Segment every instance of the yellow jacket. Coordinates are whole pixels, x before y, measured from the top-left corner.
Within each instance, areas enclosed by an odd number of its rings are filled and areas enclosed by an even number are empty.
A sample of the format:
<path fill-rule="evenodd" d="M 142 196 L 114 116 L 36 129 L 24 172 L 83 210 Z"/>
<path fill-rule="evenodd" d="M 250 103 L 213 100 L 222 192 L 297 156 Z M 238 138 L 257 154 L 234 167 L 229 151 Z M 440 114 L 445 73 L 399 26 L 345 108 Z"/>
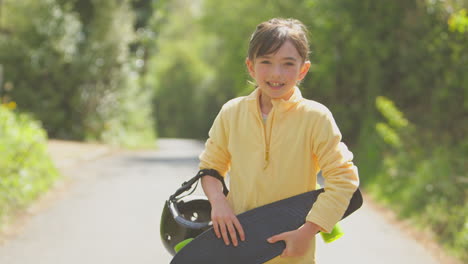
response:
<path fill-rule="evenodd" d="M 263 122 L 259 106 L 260 91 L 258 88 L 248 96 L 232 99 L 224 105 L 213 123 L 204 151 L 200 155 L 200 169 L 210 168 L 215 169 L 223 176 L 230 175 L 229 184 L 230 192 L 227 198 L 235 213 L 239 214 L 248 210 L 311 190 L 315 190 L 317 181 L 316 176 L 321 169 L 325 180 L 325 192 L 320 195 L 306 219 L 320 226 L 329 233 L 344 213 L 354 192 L 357 188 L 359 183 L 357 168 L 352 163 L 353 155 L 341 141 L 341 134 L 329 110 L 323 105 L 311 100 L 304 99 L 297 87 L 289 100 L 276 99 L 272 100 L 273 108 L 269 114 L 266 123 Z M 313 245 L 305 257 L 292 259 L 275 258 L 267 263 L 315 263 L 315 240 Z"/>

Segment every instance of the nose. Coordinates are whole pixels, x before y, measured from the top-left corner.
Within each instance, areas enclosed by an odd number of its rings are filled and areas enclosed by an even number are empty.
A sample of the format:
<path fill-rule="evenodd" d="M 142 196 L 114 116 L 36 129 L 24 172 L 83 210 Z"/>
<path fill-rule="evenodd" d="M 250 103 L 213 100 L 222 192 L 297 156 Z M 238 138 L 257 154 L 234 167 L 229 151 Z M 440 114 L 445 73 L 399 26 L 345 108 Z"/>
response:
<path fill-rule="evenodd" d="M 280 77 L 281 75 L 282 70 L 280 65 L 274 65 L 272 68 L 272 69 L 271 73 L 272 77 Z"/>

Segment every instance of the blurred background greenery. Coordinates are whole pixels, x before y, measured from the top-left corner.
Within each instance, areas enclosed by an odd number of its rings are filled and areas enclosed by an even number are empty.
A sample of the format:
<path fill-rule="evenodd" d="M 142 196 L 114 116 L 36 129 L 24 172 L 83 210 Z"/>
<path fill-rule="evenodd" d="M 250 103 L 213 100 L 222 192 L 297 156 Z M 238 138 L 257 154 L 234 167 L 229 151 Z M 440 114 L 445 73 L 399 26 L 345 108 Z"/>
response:
<path fill-rule="evenodd" d="M 18 180 L 6 182 L 12 171 L 21 171 L 25 163 L 17 158 L 25 151 L 11 138 L 23 136 L 23 142 L 36 137 L 42 145 L 47 137 L 85 141 L 98 141 L 131 147 L 152 146 L 157 136 L 205 139 L 212 122 L 222 104 L 231 98 L 247 94 L 253 89 L 248 83 L 248 75 L 244 65 L 249 37 L 258 23 L 273 17 L 294 17 L 304 22 L 310 30 L 312 68 L 308 76 L 301 86 L 304 96 L 327 105 L 334 114 L 346 142 L 354 152 L 364 188 L 406 218 L 412 219 L 421 228 L 432 230 L 441 243 L 455 256 L 468 262 L 468 161 L 468 0 L 279 0 L 273 1 L 171 0 L 0 0 L 0 96 L 1 100 L 0 139 L 1 162 L 0 206 L 7 204 L 22 204 L 22 195 L 12 194 L 12 186 L 22 186 Z M 31 130 L 29 122 L 45 129 L 43 135 L 34 137 L 31 132 L 11 133 L 12 125 L 22 131 Z M 51 180 L 41 179 L 38 189 L 42 190 Z M 29 201 L 32 194 L 23 190 L 24 199 Z"/>

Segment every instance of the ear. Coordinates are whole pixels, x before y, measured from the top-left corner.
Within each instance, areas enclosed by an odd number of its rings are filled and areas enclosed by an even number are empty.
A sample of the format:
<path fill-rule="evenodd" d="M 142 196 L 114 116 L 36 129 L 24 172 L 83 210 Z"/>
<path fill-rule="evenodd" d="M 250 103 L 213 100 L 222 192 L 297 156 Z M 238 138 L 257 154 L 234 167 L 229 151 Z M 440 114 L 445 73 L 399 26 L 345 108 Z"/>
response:
<path fill-rule="evenodd" d="M 300 80 L 304 79 L 308 72 L 311 66 L 311 62 L 309 61 L 305 61 L 301 68 L 301 69 L 300 73 L 298 77 L 298 81 L 302 81 Z"/>
<path fill-rule="evenodd" d="M 245 63 L 251 77 L 255 79 L 254 62 L 252 61 L 248 58 L 246 58 Z"/>

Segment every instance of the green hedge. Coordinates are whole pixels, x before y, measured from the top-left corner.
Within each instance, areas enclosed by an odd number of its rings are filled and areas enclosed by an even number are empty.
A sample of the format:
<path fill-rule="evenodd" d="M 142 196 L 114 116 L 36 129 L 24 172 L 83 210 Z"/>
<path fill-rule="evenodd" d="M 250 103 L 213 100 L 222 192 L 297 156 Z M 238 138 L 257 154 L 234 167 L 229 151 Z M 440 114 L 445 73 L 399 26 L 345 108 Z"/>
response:
<path fill-rule="evenodd" d="M 21 111 L 30 113 L 35 119 L 40 120 L 49 137 L 65 139 L 98 141 L 129 146 L 137 146 L 154 145 L 155 136 L 152 114 L 152 90 L 140 83 L 140 76 L 144 63 L 144 57 L 130 47 L 139 41 L 134 28 L 135 15 L 128 0 L 121 1 L 111 0 L 94 1 L 24 0 L 22 1 L 3 1 L 0 31 L 0 61 L 3 68 L 5 88 L 0 87 L 0 96 L 7 97 L 17 103 Z"/>
<path fill-rule="evenodd" d="M 422 229 L 431 230 L 439 241 L 443 245 L 454 255 L 466 263 L 468 259 L 468 198 L 468 184 L 466 156 L 468 152 L 468 140 L 460 141 L 455 145 L 447 145 L 442 142 L 437 142 L 420 127 L 410 123 L 389 99 L 382 97 L 377 98 L 377 107 L 382 116 L 382 121 L 376 124 L 374 136 L 369 136 L 357 153 L 359 168 L 363 184 L 370 193 L 395 211 L 403 218 L 413 220 L 414 224 Z"/>
<path fill-rule="evenodd" d="M 17 114 L 4 105 L 0 105 L 0 214 L 0 227 L 5 221 L 7 216 L 16 210 L 24 207 L 50 188 L 59 175 L 50 158 L 47 153 L 46 147 L 47 137 L 45 132 L 42 128 L 40 123 L 23 114 Z"/>

